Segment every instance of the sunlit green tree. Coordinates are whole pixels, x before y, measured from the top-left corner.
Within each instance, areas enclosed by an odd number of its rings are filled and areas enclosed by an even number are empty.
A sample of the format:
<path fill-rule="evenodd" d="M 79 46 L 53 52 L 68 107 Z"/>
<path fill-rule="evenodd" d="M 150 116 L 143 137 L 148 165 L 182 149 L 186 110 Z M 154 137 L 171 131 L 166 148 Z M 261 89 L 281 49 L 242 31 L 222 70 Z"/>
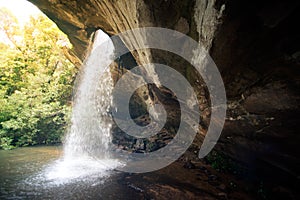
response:
<path fill-rule="evenodd" d="M 6 10 L 0 9 L 0 15 L 1 19 L 0 30 L 7 35 L 7 41 L 0 43 L 0 143 L 0 147 L 4 149 L 9 149 L 15 146 L 56 143 L 60 142 L 67 125 L 70 108 L 70 100 L 74 78 L 76 73 L 76 69 L 73 64 L 69 61 L 64 53 L 66 48 L 72 48 L 66 36 L 57 28 L 55 24 L 43 15 L 33 18 L 23 27 L 17 26 L 17 21 L 15 17 Z"/>

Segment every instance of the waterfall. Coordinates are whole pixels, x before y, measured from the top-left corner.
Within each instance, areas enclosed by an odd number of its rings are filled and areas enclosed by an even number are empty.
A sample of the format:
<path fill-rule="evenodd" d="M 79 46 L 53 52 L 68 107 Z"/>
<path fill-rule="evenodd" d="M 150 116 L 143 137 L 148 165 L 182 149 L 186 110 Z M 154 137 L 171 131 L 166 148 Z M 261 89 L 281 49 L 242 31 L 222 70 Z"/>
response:
<path fill-rule="evenodd" d="M 90 55 L 83 66 L 79 75 L 78 85 L 74 97 L 74 101 L 71 119 L 71 125 L 64 144 L 64 154 L 62 158 L 47 168 L 45 173 L 46 179 L 51 181 L 55 184 L 63 184 L 70 181 L 77 180 L 83 180 L 90 181 L 93 177 L 97 179 L 106 176 L 109 170 L 113 169 L 122 164 L 112 157 L 109 150 L 111 141 L 111 133 L 112 120 L 109 113 L 112 102 L 112 97 L 113 81 L 108 67 L 112 60 L 111 58 L 114 51 L 113 43 L 106 34 L 99 30 L 96 35 Z"/>
<path fill-rule="evenodd" d="M 111 140 L 110 132 L 111 130 L 111 118 L 108 113 L 112 103 L 112 95 L 113 83 L 109 68 L 105 69 L 112 61 L 110 57 L 114 51 L 112 42 L 108 42 L 108 36 L 101 31 L 97 31 L 91 54 L 95 53 L 98 56 L 89 57 L 83 67 L 76 93 L 75 94 L 72 114 L 70 131 L 66 138 L 64 150 L 66 158 L 73 157 L 81 157 L 85 156 L 94 157 L 100 159 L 106 159 L 110 158 L 109 149 L 109 144 Z M 104 49 L 96 49 L 104 42 Z M 98 74 L 102 74 L 101 78 Z"/>

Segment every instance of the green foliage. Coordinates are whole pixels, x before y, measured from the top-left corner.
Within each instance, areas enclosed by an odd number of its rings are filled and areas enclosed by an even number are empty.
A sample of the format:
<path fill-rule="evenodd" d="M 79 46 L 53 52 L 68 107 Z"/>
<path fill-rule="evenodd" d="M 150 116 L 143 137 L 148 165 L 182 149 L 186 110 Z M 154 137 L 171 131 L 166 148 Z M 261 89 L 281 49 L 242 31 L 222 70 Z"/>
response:
<path fill-rule="evenodd" d="M 70 102 L 72 87 L 76 72 L 76 69 L 66 57 L 64 49 L 71 46 L 66 36 L 50 20 L 43 16 L 39 16 L 36 18 L 31 18 L 30 22 L 21 28 L 17 27 L 15 18 L 8 12 L 2 9 L 0 12 L 1 19 L 0 30 L 5 33 L 8 39 L 6 42 L 0 43 L 0 144 L 0 148 L 5 149 L 10 149 L 17 146 L 25 146 L 29 145 L 57 143 L 61 141 L 61 138 L 67 126 L 70 112 Z"/>
<path fill-rule="evenodd" d="M 235 174 L 239 174 L 243 173 L 243 170 L 241 166 L 230 158 L 221 152 L 213 151 L 212 151 L 207 155 L 206 159 L 211 165 L 213 168 L 219 171 L 223 172 L 227 172 Z"/>

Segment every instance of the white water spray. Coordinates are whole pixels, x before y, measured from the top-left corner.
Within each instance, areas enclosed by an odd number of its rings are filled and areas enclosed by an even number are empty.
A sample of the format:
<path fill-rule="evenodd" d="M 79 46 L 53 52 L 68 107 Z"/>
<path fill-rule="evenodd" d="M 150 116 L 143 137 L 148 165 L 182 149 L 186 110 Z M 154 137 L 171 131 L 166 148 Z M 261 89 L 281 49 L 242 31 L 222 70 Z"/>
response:
<path fill-rule="evenodd" d="M 113 169 L 120 165 L 118 161 L 112 158 L 109 149 L 111 142 L 111 128 L 112 120 L 109 113 L 109 110 L 112 104 L 112 96 L 113 82 L 108 66 L 112 61 L 111 59 L 114 49 L 113 45 L 108 36 L 101 31 L 97 31 L 91 54 L 94 55 L 88 58 L 83 67 L 74 100 L 70 130 L 66 137 L 64 149 L 64 155 L 62 159 L 58 161 L 52 166 L 50 166 L 46 174 L 47 178 L 63 183 L 68 180 L 90 178 L 94 176 L 99 177 L 105 176 L 108 170 Z M 94 50 L 105 42 L 106 49 Z M 98 77 L 99 74 L 104 74 L 100 77 Z"/>
<path fill-rule="evenodd" d="M 91 53 L 102 53 L 94 60 L 92 56 L 86 61 L 81 74 L 78 87 L 75 96 L 71 122 L 70 132 L 67 136 L 64 150 L 66 158 L 87 157 L 94 157 L 100 159 L 106 159 L 110 158 L 109 152 L 108 150 L 111 139 L 110 135 L 111 125 L 111 119 L 108 113 L 112 103 L 112 95 L 113 83 L 109 69 L 105 69 L 112 61 L 110 58 L 113 52 L 113 47 L 112 43 L 106 42 L 106 48 L 101 51 L 95 51 L 96 48 L 104 42 L 109 39 L 103 32 L 98 31 L 94 43 Z M 98 77 L 100 71 L 105 71 L 101 77 Z"/>

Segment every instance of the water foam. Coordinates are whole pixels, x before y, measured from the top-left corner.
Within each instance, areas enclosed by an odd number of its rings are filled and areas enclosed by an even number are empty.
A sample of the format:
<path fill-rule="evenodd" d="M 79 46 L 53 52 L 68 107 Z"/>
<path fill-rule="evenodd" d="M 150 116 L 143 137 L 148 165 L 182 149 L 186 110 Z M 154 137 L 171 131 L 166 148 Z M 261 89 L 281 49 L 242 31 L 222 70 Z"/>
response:
<path fill-rule="evenodd" d="M 112 62 L 111 58 L 114 51 L 113 45 L 108 36 L 100 30 L 97 32 L 91 53 L 100 55 L 90 56 L 85 63 L 79 78 L 79 83 L 74 98 L 74 103 L 72 113 L 70 132 L 67 134 L 64 146 L 64 154 L 62 158 L 46 168 L 44 174 L 46 179 L 57 184 L 65 183 L 70 181 L 91 179 L 95 177 L 104 177 L 108 175 L 109 171 L 121 165 L 120 161 L 113 159 L 109 150 L 111 143 L 111 132 L 112 120 L 109 111 L 112 104 L 112 96 L 113 82 L 108 66 Z M 102 45 L 107 46 L 103 49 L 95 51 L 96 48 Z M 103 74 L 102 77 L 98 77 L 97 74 Z"/>

